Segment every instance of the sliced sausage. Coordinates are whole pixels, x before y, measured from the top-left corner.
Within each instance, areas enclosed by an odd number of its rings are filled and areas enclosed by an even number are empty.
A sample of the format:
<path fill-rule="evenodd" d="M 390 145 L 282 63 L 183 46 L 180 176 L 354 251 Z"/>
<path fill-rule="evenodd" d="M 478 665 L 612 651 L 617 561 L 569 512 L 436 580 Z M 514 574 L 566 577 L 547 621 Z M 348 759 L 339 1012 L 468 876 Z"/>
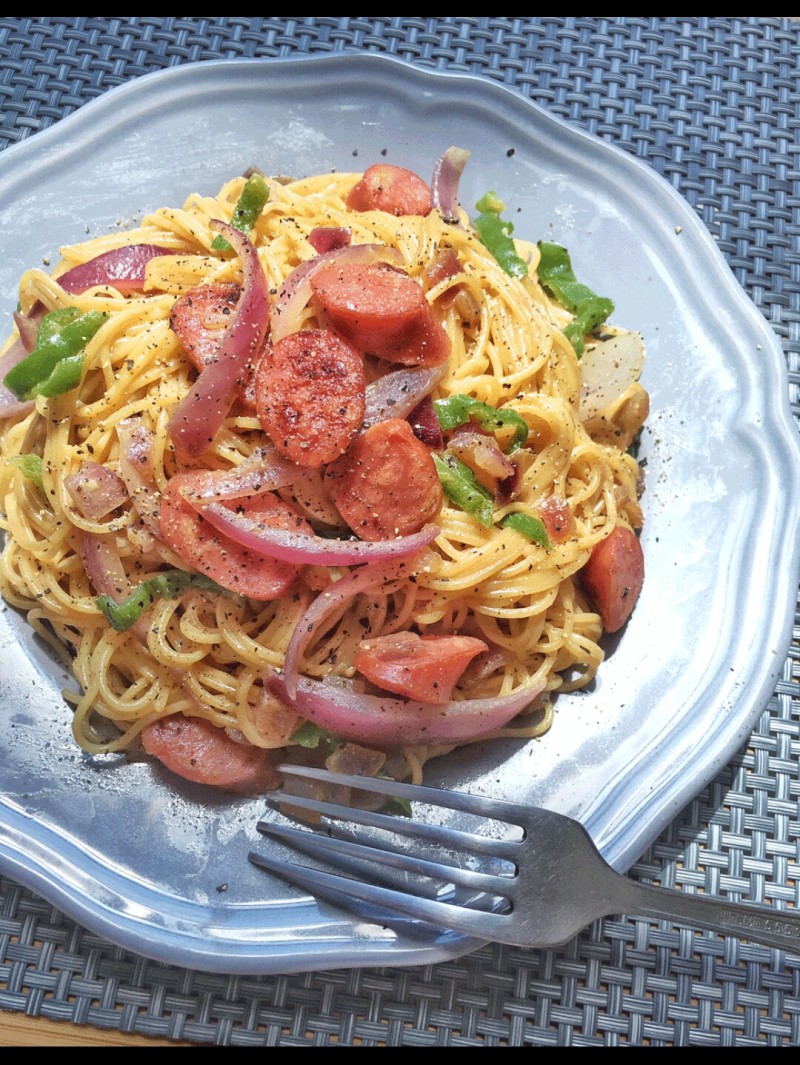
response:
<path fill-rule="evenodd" d="M 302 330 L 284 337 L 266 351 L 257 371 L 255 395 L 257 412 L 262 425 L 279 451 L 292 461 L 305 467 L 318 468 L 344 453 L 364 420 L 366 383 L 362 357 L 346 340 L 329 330 Z"/>
<path fill-rule="evenodd" d="M 454 635 L 420 635 L 410 632 L 402 632 L 362 641 L 354 656 L 355 668 L 378 687 L 419 702 L 440 706 L 448 704 L 455 686 L 469 664 L 476 656 L 488 650 L 487 643 L 474 637 Z"/>
<path fill-rule="evenodd" d="M 644 575 L 644 558 L 640 542 L 636 535 L 625 526 L 617 526 L 608 537 L 595 546 L 588 561 L 581 572 L 584 586 L 602 621 L 604 630 L 610 633 L 616 632 L 624 626 L 634 609 L 643 585 Z"/>
<path fill-rule="evenodd" d="M 183 496 L 180 489 L 199 489 L 207 476 L 206 471 L 188 471 L 171 477 L 162 496 L 159 527 L 162 537 L 169 547 L 193 569 L 209 577 L 224 588 L 256 600 L 271 601 L 286 593 L 299 572 L 298 566 L 258 554 L 249 550 L 213 528 Z M 273 493 L 264 494 L 229 504 L 232 508 L 269 525 L 311 533 L 309 524 Z"/>
<path fill-rule="evenodd" d="M 433 366 L 445 361 L 449 355 L 450 343 L 446 332 L 428 304 L 421 286 L 406 274 L 386 264 L 331 263 L 315 273 L 311 280 L 312 305 L 317 315 L 361 351 L 375 355 L 387 361 L 410 365 Z"/>
<path fill-rule="evenodd" d="M 241 296 L 241 286 L 234 282 L 217 282 L 197 287 L 175 300 L 170 316 L 170 324 L 186 353 L 199 372 L 215 357 Z M 248 369 L 239 400 L 243 412 L 250 413 L 255 412 L 255 365 Z"/>
<path fill-rule="evenodd" d="M 234 741 L 225 731 L 202 718 L 188 718 L 181 715 L 173 715 L 152 723 L 143 729 L 141 737 L 145 751 L 164 765 L 167 769 L 186 780 L 242 793 L 251 794 L 272 788 L 278 780 L 272 767 L 270 754 L 263 749 Z"/>
<path fill-rule="evenodd" d="M 209 360 L 215 356 L 225 332 L 232 319 L 241 295 L 241 286 L 234 282 L 217 282 L 195 288 L 177 299 L 173 305 L 170 316 L 170 324 L 187 354 L 198 370 L 202 370 Z"/>
<path fill-rule="evenodd" d="M 410 170 L 389 164 L 378 163 L 369 167 L 347 196 L 345 205 L 351 210 L 360 212 L 372 210 L 380 210 L 397 216 L 410 215 L 426 216 L 432 209 L 433 204 L 431 190 L 424 180 Z"/>
<path fill-rule="evenodd" d="M 438 515 L 443 499 L 441 484 L 429 451 L 416 437 L 408 423 L 401 419 L 389 419 L 372 426 L 359 436 L 343 456 L 326 469 L 326 480 L 333 502 L 350 528 L 363 540 L 375 541 L 413 534 Z"/>

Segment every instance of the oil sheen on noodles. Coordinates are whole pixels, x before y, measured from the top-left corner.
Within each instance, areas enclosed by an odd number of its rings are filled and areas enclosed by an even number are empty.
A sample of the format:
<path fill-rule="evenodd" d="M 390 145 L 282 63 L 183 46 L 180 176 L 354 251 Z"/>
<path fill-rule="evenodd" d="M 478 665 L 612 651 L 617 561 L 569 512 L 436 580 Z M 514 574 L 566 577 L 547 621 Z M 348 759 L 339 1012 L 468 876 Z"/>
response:
<path fill-rule="evenodd" d="M 230 220 L 245 180 L 236 177 L 213 198 L 191 195 L 183 207 L 158 209 L 135 230 L 112 233 L 62 250 L 63 260 L 52 273 L 33 268 L 20 279 L 22 313 L 70 307 L 109 315 L 87 346 L 81 385 L 53 399 L 37 398 L 31 412 L 7 419 L 2 439 L 2 499 L 7 540 L 0 568 L 3 595 L 69 663 L 81 691 L 73 694 L 75 739 L 86 752 L 137 751 L 141 729 L 167 715 L 199 716 L 243 742 L 292 757 L 293 740 L 303 720 L 265 687 L 265 678 L 281 671 L 295 626 L 321 592 L 348 573 L 348 567 L 305 566 L 287 594 L 269 603 L 191 586 L 174 598 L 158 598 L 138 625 L 122 633 L 110 627 L 97 605 L 98 590 L 87 575 L 86 543 L 109 546 L 131 586 L 167 567 L 187 570 L 187 564 L 162 541 L 135 493 L 108 516 L 88 518 L 66 486 L 88 461 L 121 474 L 126 431 L 147 433 L 152 474 L 159 494 L 179 470 L 236 468 L 265 443 L 260 421 L 252 412 L 235 405 L 207 451 L 194 463 L 177 458 L 168 429 L 172 413 L 198 376 L 169 322 L 174 301 L 202 284 L 243 281 L 241 258 L 212 251 L 214 219 Z M 273 297 L 293 269 L 317 254 L 307 238 L 319 227 L 348 227 L 352 245 L 379 244 L 396 250 L 395 265 L 421 283 L 451 342 L 450 360 L 432 395 L 435 400 L 459 393 L 520 415 L 530 430 L 526 446 L 517 458 L 522 480 L 512 499 L 497 505 L 491 529 L 445 497 L 435 539 L 408 571 L 345 602 L 326 620 L 300 658 L 300 678 L 354 677 L 353 658 L 361 641 L 412 629 L 420 634 L 465 634 L 483 639 L 489 650 L 464 675 L 452 698 L 483 700 L 526 689 L 543 694 L 497 735 L 529 738 L 549 728 L 552 694 L 589 683 L 601 662 L 601 621 L 577 578 L 594 549 L 616 527 L 639 528 L 639 467 L 612 432 L 593 432 L 581 417 L 581 363 L 561 330 L 571 315 L 549 297 L 537 279 L 538 247 L 518 241 L 518 250 L 530 261 L 529 278 L 510 277 L 478 238 L 463 210 L 460 225 L 445 220 L 437 209 L 424 216 L 347 210 L 345 200 L 360 174 L 327 174 L 289 182 L 267 179 L 271 194 L 250 235 Z M 122 245 L 153 244 L 170 252 L 148 262 L 144 290 L 125 296 L 104 285 L 74 295 L 57 281 L 65 271 Z M 536 517 L 552 498 L 565 502 L 571 517 L 570 536 L 545 548 L 500 521 L 512 511 Z M 383 772 L 417 778 L 425 761 L 453 744 L 417 744 L 387 752 Z M 463 271 L 430 284 L 427 269 L 444 247 L 454 250 Z M 13 457 L 41 455 L 42 488 L 21 473 Z M 293 328 L 319 326 L 308 304 Z M 284 486 L 278 495 L 297 506 L 298 492 Z M 313 515 L 314 501 L 299 494 L 299 506 Z"/>

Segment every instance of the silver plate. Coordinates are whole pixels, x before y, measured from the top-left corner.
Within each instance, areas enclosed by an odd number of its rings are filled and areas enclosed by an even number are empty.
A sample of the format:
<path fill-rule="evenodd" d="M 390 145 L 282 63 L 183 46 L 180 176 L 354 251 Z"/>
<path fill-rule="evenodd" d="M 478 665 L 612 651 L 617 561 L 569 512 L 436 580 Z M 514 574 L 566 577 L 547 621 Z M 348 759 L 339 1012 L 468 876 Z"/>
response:
<path fill-rule="evenodd" d="M 798 441 L 789 411 L 785 364 L 779 346 L 689 207 L 644 164 L 548 115 L 509 90 L 477 78 L 426 72 L 383 57 L 347 55 L 277 62 L 234 61 L 183 66 L 127 83 L 0 157 L 0 215 L 5 239 L 0 278 L 4 333 L 9 331 L 19 277 L 26 267 L 56 258 L 59 246 L 135 222 L 155 207 L 182 203 L 189 191 L 211 194 L 229 177 L 256 163 L 266 171 L 302 175 L 327 169 L 360 170 L 383 158 L 428 175 L 443 147 L 457 143 L 473 152 L 460 189 L 466 206 L 494 188 L 508 204 L 518 235 L 556 240 L 569 246 L 579 276 L 616 301 L 615 321 L 645 334 L 649 354 L 645 377 L 653 410 L 644 439 L 647 580 L 628 629 L 612 645 L 593 691 L 559 699 L 555 726 L 541 741 L 474 746 L 430 767 L 429 782 L 543 804 L 582 819 L 611 863 L 624 870 L 745 741 L 771 693 L 786 656 L 798 580 Z M 468 951 L 476 942 L 451 933 L 355 921 L 264 876 L 248 864 L 263 803 L 223 798 L 164 778 L 143 764 L 87 759 L 74 746 L 59 673 L 14 611 L 0 617 L 4 667 L 0 682 L 4 740 L 0 748 L 0 867 L 85 925 L 137 953 L 193 968 L 256 974 L 338 967 L 430 963 Z"/>

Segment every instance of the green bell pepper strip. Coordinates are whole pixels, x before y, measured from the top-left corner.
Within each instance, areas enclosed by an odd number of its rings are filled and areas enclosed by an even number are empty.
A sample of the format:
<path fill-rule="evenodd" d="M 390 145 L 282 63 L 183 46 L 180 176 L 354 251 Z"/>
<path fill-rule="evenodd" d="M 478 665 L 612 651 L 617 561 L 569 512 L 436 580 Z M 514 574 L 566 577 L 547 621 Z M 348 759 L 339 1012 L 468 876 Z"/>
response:
<path fill-rule="evenodd" d="M 85 360 L 84 353 L 62 359 L 57 363 L 48 377 L 36 386 L 36 394 L 51 398 L 62 395 L 78 386 L 82 377 Z"/>
<path fill-rule="evenodd" d="M 75 306 L 50 312 L 44 316 L 38 332 L 36 346 L 26 357 L 5 375 L 4 384 L 19 400 L 30 400 L 41 394 L 48 397 L 60 395 L 78 385 L 83 371 L 84 359 L 83 349 L 107 319 L 106 313 L 91 312 L 83 313 Z"/>
<path fill-rule="evenodd" d="M 540 258 L 538 273 L 541 284 L 561 305 L 575 315 L 575 320 L 567 325 L 563 331 L 572 344 L 578 356 L 582 356 L 585 346 L 583 336 L 592 332 L 613 313 L 614 305 L 611 300 L 597 295 L 587 286 L 576 279 L 567 250 L 562 246 L 546 242 L 539 242 Z"/>
<path fill-rule="evenodd" d="M 533 542 L 549 550 L 551 549 L 551 541 L 544 525 L 541 520 L 522 512 L 512 512 L 505 516 L 500 522 L 501 527 L 512 528 Z"/>
<path fill-rule="evenodd" d="M 42 460 L 40 456 L 31 453 L 14 456 L 11 459 L 12 464 L 22 473 L 25 478 L 33 482 L 40 491 L 43 490 L 43 482 L 42 478 L 43 466 Z"/>
<path fill-rule="evenodd" d="M 159 574 L 140 583 L 127 599 L 118 604 L 110 595 L 103 594 L 97 597 L 96 602 L 109 624 L 118 632 L 125 632 L 135 625 L 146 610 L 159 598 L 175 598 L 189 587 L 193 587 L 218 592 L 225 590 L 209 578 L 199 574 L 193 574 L 180 570 L 174 569 Z"/>
<path fill-rule="evenodd" d="M 269 198 L 270 189 L 260 174 L 253 174 L 248 178 L 231 217 L 231 225 L 239 231 L 249 235 Z M 217 251 L 228 251 L 232 250 L 229 242 L 221 235 L 217 235 L 211 245 L 211 249 Z"/>
<path fill-rule="evenodd" d="M 413 809 L 410 801 L 406 799 L 397 797 L 392 797 L 386 801 L 384 805 L 380 807 L 379 812 L 392 816 L 397 816 L 409 818 L 413 817 Z"/>
<path fill-rule="evenodd" d="M 338 737 L 311 721 L 305 721 L 290 735 L 290 742 L 308 749 L 316 749 L 321 746 L 331 753 L 342 742 Z"/>
<path fill-rule="evenodd" d="M 529 432 L 528 424 L 517 412 L 506 409 L 499 410 L 469 396 L 461 394 L 453 394 L 445 399 L 434 401 L 434 408 L 442 431 L 447 432 L 473 419 L 484 429 L 493 432 L 501 428 L 514 428 L 514 436 L 508 450 L 513 452 L 523 445 L 527 439 Z"/>
<path fill-rule="evenodd" d="M 443 489 L 448 498 L 459 507 L 476 518 L 481 524 L 488 528 L 492 528 L 494 506 L 492 496 L 478 483 L 472 470 L 453 455 L 440 456 L 433 453 L 433 459 Z"/>
<path fill-rule="evenodd" d="M 473 224 L 481 241 L 494 257 L 503 270 L 512 277 L 522 278 L 528 276 L 528 264 L 518 253 L 512 236 L 514 229 L 512 223 L 500 217 L 501 212 L 505 210 L 505 203 L 491 190 L 477 202 L 476 208 L 479 213 Z"/>

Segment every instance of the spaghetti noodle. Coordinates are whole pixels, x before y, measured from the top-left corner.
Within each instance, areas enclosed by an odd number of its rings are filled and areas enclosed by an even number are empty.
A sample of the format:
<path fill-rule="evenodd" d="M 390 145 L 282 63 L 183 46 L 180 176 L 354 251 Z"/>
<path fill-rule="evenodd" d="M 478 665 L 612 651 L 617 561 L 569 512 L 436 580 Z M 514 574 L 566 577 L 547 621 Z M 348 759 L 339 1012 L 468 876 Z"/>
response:
<path fill-rule="evenodd" d="M 308 756 L 309 730 L 345 738 L 337 749 L 359 753 L 361 767 L 417 777 L 427 758 L 478 736 L 534 736 L 550 727 L 552 695 L 589 683 L 601 662 L 607 574 L 585 582 L 592 553 L 618 530 L 640 527 L 640 469 L 627 448 L 646 413 L 646 394 L 631 376 L 599 405 L 581 396 L 583 366 L 565 329 L 577 316 L 537 276 L 540 248 L 517 240 L 514 252 L 528 264 L 524 276 L 511 276 L 459 210 L 452 220 L 438 207 L 401 213 L 373 201 L 353 206 L 363 175 L 326 174 L 292 181 L 265 179 L 269 196 L 240 239 L 229 225 L 248 188 L 248 178 L 232 179 L 215 198 L 192 194 L 181 209 L 163 208 L 144 219 L 141 227 L 67 247 L 53 275 L 32 268 L 20 280 L 21 336 L 52 310 L 104 316 L 81 350 L 78 384 L 52 396 L 40 393 L 8 417 L 3 427 L 0 484 L 7 537 L 0 567 L 0 587 L 7 602 L 24 611 L 38 634 L 65 652 L 81 691 L 73 696 L 75 739 L 86 752 L 133 751 L 158 722 L 201 719 L 245 749 Z M 345 334 L 321 277 L 307 266 L 324 258 L 338 280 L 366 247 L 359 277 L 395 275 L 415 286 L 442 335 L 416 358 L 375 356 L 354 334 L 344 341 L 358 351 L 365 400 L 324 462 L 301 465 L 281 451 L 285 442 L 265 430 L 263 370 L 248 371 L 208 442 L 182 447 L 175 415 L 216 357 L 190 352 L 191 330 L 216 351 L 249 294 L 247 271 L 260 271 L 269 293 L 273 351 L 283 335 Z M 396 423 L 397 398 L 422 399 L 403 420 L 434 477 L 420 497 L 395 474 L 394 494 L 408 499 L 409 526 L 360 537 L 340 488 L 349 461 L 374 428 Z M 429 638 L 460 637 L 472 648 L 452 676 L 452 691 L 426 714 L 425 701 L 369 672 L 371 650 L 421 637 L 436 658 L 449 658 L 450 646 Z M 246 561 L 242 572 L 284 565 L 288 576 L 274 594 L 241 594 L 205 551 L 211 541 Z M 136 593 L 142 599 L 137 620 L 119 629 L 109 623 L 102 593 L 117 606 Z M 93 275 L 97 262 L 116 263 L 122 246 L 137 260 L 136 266 Z M 258 539 L 278 523 L 290 539 L 273 550 Z M 382 705 L 391 721 L 383 732 L 372 728 L 370 713 Z M 182 330 L 178 310 L 194 306 L 202 321 Z M 589 334 L 586 358 L 618 331 Z M 467 407 L 449 423 L 451 397 L 468 397 Z M 291 535 L 313 547 L 298 563 Z M 247 365 L 272 357 L 260 340 Z M 491 706 L 508 707 L 504 721 L 492 716 Z M 229 306 L 203 304 L 210 291 Z M 453 716 L 467 723 L 428 728 Z M 220 228 L 235 248 L 220 249 Z M 267 480 L 253 489 L 248 470 Z M 257 254 L 248 267 L 244 244 Z"/>

